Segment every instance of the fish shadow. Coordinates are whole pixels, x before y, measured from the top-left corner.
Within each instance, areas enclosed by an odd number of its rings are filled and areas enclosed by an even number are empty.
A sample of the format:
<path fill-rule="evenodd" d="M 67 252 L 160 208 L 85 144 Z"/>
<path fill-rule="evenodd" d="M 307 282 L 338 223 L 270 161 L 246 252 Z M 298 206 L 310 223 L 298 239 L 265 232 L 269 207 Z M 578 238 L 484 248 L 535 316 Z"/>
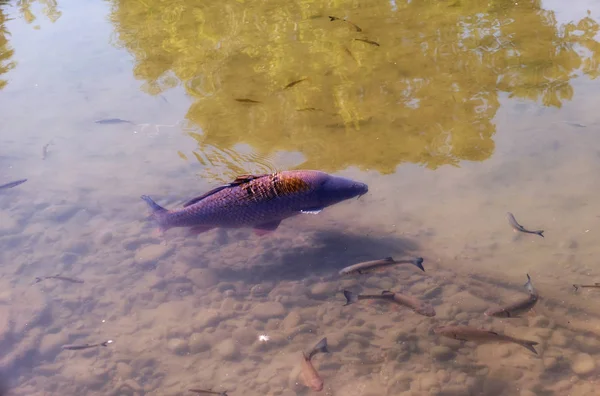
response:
<path fill-rule="evenodd" d="M 260 283 L 266 281 L 299 280 L 310 277 L 338 276 L 338 271 L 347 266 L 363 261 L 380 259 L 390 256 L 397 258 L 415 256 L 420 246 L 415 242 L 405 238 L 390 236 L 364 235 L 346 233 L 335 230 L 320 230 L 314 232 L 310 240 L 315 242 L 309 245 L 293 246 L 282 249 L 277 243 L 265 248 L 260 252 L 242 262 L 226 267 L 215 268 L 217 274 L 222 281 L 239 281 Z"/>

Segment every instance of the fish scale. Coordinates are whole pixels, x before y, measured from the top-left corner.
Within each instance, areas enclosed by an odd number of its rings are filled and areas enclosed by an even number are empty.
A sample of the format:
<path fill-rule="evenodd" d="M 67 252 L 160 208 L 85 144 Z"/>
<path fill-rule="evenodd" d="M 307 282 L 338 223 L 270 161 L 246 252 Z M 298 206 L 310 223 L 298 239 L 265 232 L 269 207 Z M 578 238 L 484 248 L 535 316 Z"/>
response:
<path fill-rule="evenodd" d="M 369 190 L 366 184 L 318 171 L 308 170 L 286 171 L 265 175 L 241 175 L 228 185 L 221 186 L 188 201 L 183 208 L 168 210 L 158 205 L 149 196 L 142 196 L 152 211 L 152 216 L 162 231 L 176 227 L 193 227 L 195 231 L 202 232 L 212 228 L 235 228 L 250 227 L 265 231 L 274 231 L 283 219 L 302 213 L 317 213 L 324 208 L 351 198 L 365 194 Z"/>

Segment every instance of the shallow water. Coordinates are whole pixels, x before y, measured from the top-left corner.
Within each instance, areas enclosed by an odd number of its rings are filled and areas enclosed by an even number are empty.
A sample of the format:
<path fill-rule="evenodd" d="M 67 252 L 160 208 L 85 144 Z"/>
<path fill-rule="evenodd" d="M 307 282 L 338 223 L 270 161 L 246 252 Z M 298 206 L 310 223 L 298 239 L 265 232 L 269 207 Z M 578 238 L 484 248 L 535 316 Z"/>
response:
<path fill-rule="evenodd" d="M 183 395 L 188 388 L 210 388 L 236 395 L 312 395 L 298 378 L 301 355 L 326 335 L 331 353 L 313 358 L 326 384 L 322 394 L 352 396 L 399 395 L 593 395 L 599 378 L 600 314 L 594 288 L 575 292 L 571 284 L 600 282 L 600 269 L 595 259 L 600 222 L 599 141 L 600 6 L 595 1 L 412 1 L 262 2 L 177 0 L 21 1 L 0 4 L 0 184 L 28 177 L 27 183 L 0 193 L 0 371 L 16 395 Z M 162 238 L 152 233 L 140 195 L 148 194 L 169 208 L 241 174 L 296 168 L 320 169 L 369 183 L 369 195 L 327 209 L 317 216 L 300 216 L 284 221 L 276 232 L 259 238 L 250 230 L 214 230 L 193 238 L 175 229 Z M 447 324 L 469 324 L 539 342 L 537 356 L 515 344 L 466 344 L 434 335 L 432 327 Z M 433 319 L 381 304 L 343 305 L 342 288 L 362 293 L 400 291 L 431 301 L 437 313 Z M 338 277 L 338 269 L 367 259 L 423 255 L 426 273 L 405 266 L 362 277 Z M 527 272 L 542 296 L 532 315 L 511 319 L 487 318 L 485 309 L 523 297 Z M 505 217 L 510 210 L 525 227 L 545 229 L 545 238 L 513 233 Z M 62 351 L 63 344 L 98 342 L 114 339 L 110 347 L 80 351 Z M 84 285 L 48 279 L 33 285 L 35 277 L 60 274 L 85 279 Z M 115 118 L 133 123 L 99 124 L 94 120 Z M 329 20 L 328 15 L 347 18 L 351 23 Z"/>

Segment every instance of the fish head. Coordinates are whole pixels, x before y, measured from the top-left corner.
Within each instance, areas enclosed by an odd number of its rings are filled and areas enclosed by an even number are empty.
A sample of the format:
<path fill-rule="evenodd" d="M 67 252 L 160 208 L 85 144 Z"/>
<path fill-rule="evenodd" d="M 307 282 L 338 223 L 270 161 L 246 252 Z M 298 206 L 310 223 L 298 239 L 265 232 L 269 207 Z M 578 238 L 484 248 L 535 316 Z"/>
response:
<path fill-rule="evenodd" d="M 318 199 L 322 207 L 326 207 L 355 197 L 360 197 L 368 192 L 368 187 L 366 184 L 349 179 L 341 177 L 324 174 L 316 191 L 318 195 Z"/>
<path fill-rule="evenodd" d="M 322 390 L 324 386 L 324 381 L 318 376 L 313 376 L 310 381 L 309 386 L 312 390 L 319 392 L 322 391 Z"/>

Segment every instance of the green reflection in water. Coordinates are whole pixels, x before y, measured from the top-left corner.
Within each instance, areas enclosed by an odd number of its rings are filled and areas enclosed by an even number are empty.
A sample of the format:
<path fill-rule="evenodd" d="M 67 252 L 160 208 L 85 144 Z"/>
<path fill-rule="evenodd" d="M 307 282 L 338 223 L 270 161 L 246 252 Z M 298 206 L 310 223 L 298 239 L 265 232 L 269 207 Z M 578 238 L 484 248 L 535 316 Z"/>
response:
<path fill-rule="evenodd" d="M 579 69 L 592 78 L 599 73 L 600 50 L 594 38 L 599 24 L 590 18 L 558 27 L 552 11 L 541 9 L 541 1 L 414 1 L 364 0 L 358 9 L 355 1 L 341 0 L 326 3 L 308 0 L 256 2 L 236 0 L 112 0 L 111 18 L 120 44 L 135 56 L 135 76 L 145 82 L 145 90 L 153 95 L 181 84 L 195 100 L 187 114 L 188 120 L 202 129 L 196 158 L 203 158 L 204 145 L 226 150 L 238 143 L 249 143 L 260 157 L 279 151 L 299 151 L 307 158 L 302 167 L 334 171 L 353 165 L 390 174 L 402 162 L 418 163 L 433 169 L 445 164 L 456 165 L 462 160 L 483 161 L 494 152 L 495 115 L 499 106 L 499 92 L 557 107 L 574 96 L 569 81 Z M 360 33 L 351 23 L 329 20 L 328 16 L 346 17 L 362 29 Z M 307 78 L 286 90 L 288 83 Z M 588 48 L 585 55 L 578 54 L 577 48 Z M 356 38 L 377 42 L 378 46 Z M 249 99 L 258 103 L 235 99 Z"/>
<path fill-rule="evenodd" d="M 12 5 L 10 0 L 0 0 L 0 89 L 4 88 L 7 84 L 7 80 L 1 78 L 3 74 L 14 68 L 16 63 L 10 59 L 13 57 L 14 51 L 11 47 L 9 41 L 10 34 L 6 27 L 6 23 L 9 19 L 6 12 L 7 8 Z M 57 8 L 57 4 L 56 0 L 18 0 L 15 3 L 17 9 L 22 18 L 29 24 L 33 23 L 37 19 L 31 9 L 34 4 L 41 5 L 43 14 L 53 23 L 60 18 L 62 14 Z M 39 26 L 34 26 L 34 28 L 39 29 Z"/>
<path fill-rule="evenodd" d="M 4 88 L 7 84 L 6 80 L 1 78 L 3 74 L 4 74 L 10 70 L 14 67 L 14 62 L 10 61 L 15 51 L 10 47 L 8 38 L 10 33 L 6 30 L 5 24 L 8 19 L 4 9 L 8 4 L 8 0 L 0 0 L 0 89 Z"/>

